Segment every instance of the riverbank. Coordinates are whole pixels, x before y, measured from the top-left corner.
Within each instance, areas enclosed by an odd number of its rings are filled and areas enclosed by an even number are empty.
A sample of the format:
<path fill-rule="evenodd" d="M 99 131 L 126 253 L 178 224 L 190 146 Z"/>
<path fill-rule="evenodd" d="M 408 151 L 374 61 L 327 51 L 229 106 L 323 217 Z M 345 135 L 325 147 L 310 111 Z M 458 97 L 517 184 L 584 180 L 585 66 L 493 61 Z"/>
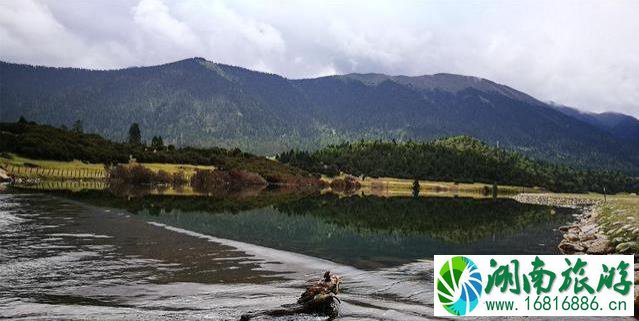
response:
<path fill-rule="evenodd" d="M 570 225 L 558 227 L 564 234 L 563 239 L 558 246 L 559 250 L 565 254 L 634 254 L 639 253 L 639 196 L 627 194 L 617 195 L 587 194 L 565 194 L 546 193 L 542 194 L 519 194 L 513 198 L 518 201 L 524 203 L 579 208 L 583 209 L 574 222 Z M 635 263 L 635 306 L 639 306 L 639 265 Z"/>
<path fill-rule="evenodd" d="M 108 178 L 108 173 L 104 164 L 83 162 L 78 160 L 70 161 L 40 160 L 25 157 L 11 153 L 5 153 L 0 156 L 0 167 L 19 184 L 38 184 L 44 182 L 67 182 L 71 181 L 84 182 L 90 181 L 105 182 Z M 268 167 L 253 163 L 245 165 L 251 172 L 262 173 L 261 176 L 271 185 L 298 186 L 318 185 L 322 187 L 329 186 L 335 181 L 345 180 L 348 176 L 357 182 L 356 187 L 346 190 L 338 188 L 333 188 L 334 192 L 349 194 L 355 193 L 388 197 L 401 196 L 412 196 L 415 192 L 413 188 L 414 180 L 384 177 L 376 178 L 360 178 L 343 175 L 335 177 L 322 177 L 320 181 L 312 177 L 294 175 L 289 171 L 277 171 L 271 170 L 264 172 L 263 168 Z M 467 183 L 419 180 L 420 196 L 457 196 L 477 198 L 493 197 L 493 185 L 481 183 Z M 145 163 L 131 162 L 127 165 L 139 165 L 156 173 L 163 172 L 170 175 L 183 173 L 184 180 L 190 181 L 197 171 L 216 170 L 215 166 L 161 163 Z M 519 193 L 538 193 L 544 191 L 539 188 L 503 185 L 497 185 L 497 193 L 500 197 L 513 195 Z M 288 165 L 278 164 L 288 169 Z"/>
<path fill-rule="evenodd" d="M 578 208 L 582 209 L 572 224 L 559 227 L 559 229 L 563 234 L 563 239 L 557 247 L 563 254 L 607 254 L 614 253 L 615 249 L 612 245 L 609 238 L 599 227 L 597 219 L 602 203 L 603 202 L 595 198 L 579 197 L 575 195 L 557 194 L 520 194 L 514 197 L 518 201 L 524 203 L 545 205 L 561 207 Z"/>
<path fill-rule="evenodd" d="M 577 208 L 583 209 L 573 224 L 559 228 L 564 234 L 564 240 L 558 245 L 561 251 L 568 254 L 608 254 L 612 253 L 629 254 L 639 253 L 639 196 L 628 194 L 612 195 L 592 194 L 571 194 L 545 193 L 537 194 L 524 193 L 514 196 L 515 200 L 525 203 Z"/>
<path fill-rule="evenodd" d="M 226 164 L 224 170 L 217 166 L 209 165 L 200 165 L 180 163 L 148 163 L 131 160 L 127 163 L 123 163 L 109 169 L 105 164 L 84 162 L 79 160 L 67 161 L 45 160 L 29 158 L 11 153 L 0 153 L 0 167 L 6 175 L 9 181 L 19 184 L 31 185 L 46 182 L 61 182 L 70 181 L 85 182 L 90 181 L 105 182 L 113 179 L 113 169 L 128 169 L 137 168 L 142 170 L 151 176 L 172 177 L 179 177 L 182 184 L 186 186 L 198 172 L 203 172 L 219 174 L 224 173 L 238 173 L 253 174 L 260 177 L 270 185 L 285 186 L 309 186 L 313 185 L 324 186 L 323 182 L 310 174 L 295 168 L 262 158 L 256 158 L 232 164 Z M 244 181 L 228 179 L 225 183 L 243 185 Z M 172 185 L 160 180 L 160 185 Z M 229 184 L 217 184 L 223 186 Z"/>

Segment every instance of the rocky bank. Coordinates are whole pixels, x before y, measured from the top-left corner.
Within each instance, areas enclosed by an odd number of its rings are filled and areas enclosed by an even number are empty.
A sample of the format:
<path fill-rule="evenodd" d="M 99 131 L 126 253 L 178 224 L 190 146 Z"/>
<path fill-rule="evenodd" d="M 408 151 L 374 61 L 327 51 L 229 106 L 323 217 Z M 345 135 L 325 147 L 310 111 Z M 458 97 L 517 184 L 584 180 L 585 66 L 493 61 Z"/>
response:
<path fill-rule="evenodd" d="M 569 225 L 558 227 L 563 234 L 563 239 L 558 246 L 559 250 L 565 254 L 607 254 L 614 253 L 615 249 L 610 242 L 608 238 L 599 227 L 596 220 L 599 209 L 600 201 L 581 197 L 573 197 L 561 195 L 545 194 L 519 194 L 513 198 L 522 203 L 535 204 L 562 207 L 577 208 L 581 209 L 580 213 L 575 217 L 575 222 Z"/>
<path fill-rule="evenodd" d="M 564 254 L 586 254 L 601 255 L 618 253 L 622 249 L 615 248 L 606 235 L 602 231 L 597 222 L 597 216 L 601 208 L 601 201 L 584 197 L 571 197 L 567 195 L 543 194 L 519 194 L 514 197 L 516 201 L 523 203 L 544 205 L 560 207 L 581 208 L 581 213 L 576 216 L 576 220 L 572 224 L 559 227 L 559 229 L 563 234 L 563 238 L 557 248 Z M 639 300 L 639 266 L 636 255 L 634 268 L 635 278 L 635 316 L 638 316 Z"/>

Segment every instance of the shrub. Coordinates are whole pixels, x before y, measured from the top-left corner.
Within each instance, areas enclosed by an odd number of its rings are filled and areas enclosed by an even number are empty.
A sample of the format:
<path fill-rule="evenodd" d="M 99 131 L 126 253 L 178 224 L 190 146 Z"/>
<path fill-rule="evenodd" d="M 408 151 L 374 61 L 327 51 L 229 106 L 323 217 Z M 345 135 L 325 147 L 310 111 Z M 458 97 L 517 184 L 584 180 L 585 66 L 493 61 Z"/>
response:
<path fill-rule="evenodd" d="M 174 172 L 172 175 L 171 180 L 171 184 L 175 186 L 185 185 L 187 182 L 187 180 L 183 171 L 178 171 L 180 172 Z"/>
<path fill-rule="evenodd" d="M 268 184 L 266 180 L 263 177 L 256 173 L 244 171 L 230 170 L 232 171 L 214 170 L 198 170 L 195 175 L 191 178 L 191 186 L 197 190 L 206 191 L 225 189 L 231 189 L 252 186 L 263 186 Z"/>
<path fill-rule="evenodd" d="M 334 191 L 349 192 L 353 192 L 361 188 L 361 184 L 357 181 L 357 179 L 351 176 L 346 176 L 344 179 L 338 178 L 331 181 L 330 185 L 331 189 L 336 190 Z"/>
<path fill-rule="evenodd" d="M 130 179 L 128 183 L 135 184 L 149 184 L 153 183 L 156 179 L 156 174 L 151 170 L 143 166 L 139 165 L 131 165 L 127 167 Z"/>
<path fill-rule="evenodd" d="M 162 184 L 172 184 L 173 181 L 172 176 L 172 175 L 167 172 L 163 170 L 159 170 L 155 176 L 154 179 L 155 183 Z"/>
<path fill-rule="evenodd" d="M 108 169 L 109 178 L 112 182 L 119 183 L 123 183 L 135 185 L 169 184 L 173 182 L 173 177 L 168 172 L 161 170 L 156 173 L 153 171 L 141 165 L 136 164 L 132 165 L 118 165 Z"/>

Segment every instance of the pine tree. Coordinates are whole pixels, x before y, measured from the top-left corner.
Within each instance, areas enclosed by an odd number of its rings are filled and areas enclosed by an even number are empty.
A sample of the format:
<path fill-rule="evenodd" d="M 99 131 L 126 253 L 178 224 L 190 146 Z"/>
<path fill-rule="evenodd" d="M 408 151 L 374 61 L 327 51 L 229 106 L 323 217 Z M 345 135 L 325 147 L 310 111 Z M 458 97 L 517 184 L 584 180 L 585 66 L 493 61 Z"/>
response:
<path fill-rule="evenodd" d="M 133 123 L 130 128 L 128 134 L 128 143 L 132 145 L 141 145 L 141 132 L 138 123 Z"/>
<path fill-rule="evenodd" d="M 72 131 L 76 133 L 83 133 L 83 125 L 81 120 L 76 120 L 73 125 L 72 127 Z"/>
<path fill-rule="evenodd" d="M 157 150 L 165 148 L 164 147 L 163 140 L 161 136 L 155 136 L 152 138 L 151 145 L 152 148 Z"/>
<path fill-rule="evenodd" d="M 421 187 L 420 186 L 419 180 L 415 179 L 412 186 L 412 193 L 413 197 L 417 198 L 419 195 Z"/>

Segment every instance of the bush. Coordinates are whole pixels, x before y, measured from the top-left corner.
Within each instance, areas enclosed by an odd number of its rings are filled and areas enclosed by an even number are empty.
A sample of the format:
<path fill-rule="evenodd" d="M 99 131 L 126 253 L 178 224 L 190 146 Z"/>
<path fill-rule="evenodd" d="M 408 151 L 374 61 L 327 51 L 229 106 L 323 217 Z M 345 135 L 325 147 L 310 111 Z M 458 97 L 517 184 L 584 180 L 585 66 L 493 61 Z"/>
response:
<path fill-rule="evenodd" d="M 183 171 L 178 171 L 180 172 L 174 172 L 172 175 L 171 180 L 171 184 L 175 186 L 185 185 L 188 182 Z"/>
<path fill-rule="evenodd" d="M 137 185 L 172 184 L 174 180 L 172 175 L 163 170 L 158 171 L 157 173 L 141 165 L 136 164 L 132 165 L 118 165 L 108 169 L 109 179 L 115 183 L 121 183 Z"/>
<path fill-rule="evenodd" d="M 191 178 L 191 186 L 197 190 L 204 191 L 208 191 L 224 189 L 231 189 L 252 186 L 263 186 L 268 184 L 266 180 L 261 176 L 259 174 L 250 172 L 233 170 L 229 171 L 217 170 L 198 170 L 195 175 Z"/>
<path fill-rule="evenodd" d="M 155 176 L 154 178 L 154 182 L 160 184 L 172 184 L 173 180 L 172 179 L 172 175 L 167 172 L 163 170 L 159 170 Z"/>
<path fill-rule="evenodd" d="M 343 192 L 353 192 L 360 189 L 361 188 L 361 184 L 357 181 L 357 179 L 351 176 L 346 176 L 344 179 L 338 178 L 331 181 L 330 186 L 332 190 Z"/>

